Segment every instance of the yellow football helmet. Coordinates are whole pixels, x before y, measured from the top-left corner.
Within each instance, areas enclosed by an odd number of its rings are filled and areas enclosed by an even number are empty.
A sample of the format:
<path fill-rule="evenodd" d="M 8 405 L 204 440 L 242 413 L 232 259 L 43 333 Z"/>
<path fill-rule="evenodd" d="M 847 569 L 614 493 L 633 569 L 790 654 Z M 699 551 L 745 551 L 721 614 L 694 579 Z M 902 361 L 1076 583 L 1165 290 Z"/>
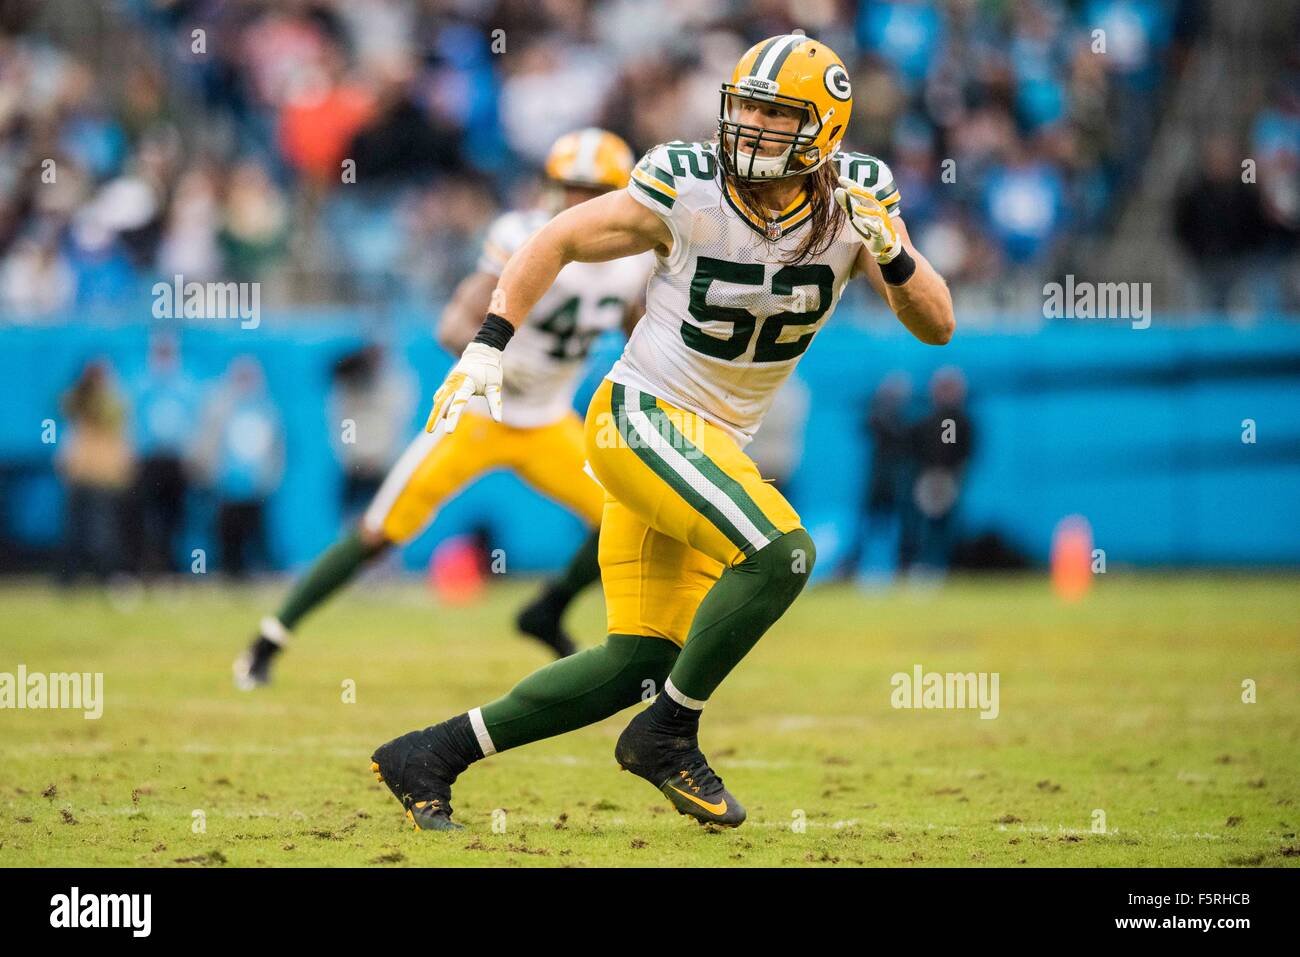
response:
<path fill-rule="evenodd" d="M 722 83 L 719 122 L 719 152 L 725 171 L 739 179 L 774 179 L 811 172 L 829 159 L 845 133 L 852 108 L 852 89 L 847 71 L 839 57 L 825 45 L 802 34 L 788 34 L 761 41 L 746 52 L 737 64 L 730 83 Z M 747 100 L 790 107 L 801 112 L 804 120 L 796 132 L 782 133 L 739 121 L 739 108 Z M 775 144 L 786 147 L 774 155 L 764 155 L 763 147 Z"/>
<path fill-rule="evenodd" d="M 628 183 L 635 161 L 632 151 L 626 142 L 614 133 L 596 128 L 588 128 L 566 134 L 558 139 L 550 150 L 545 163 L 545 172 L 548 178 L 562 185 L 601 190 L 623 189 Z"/>

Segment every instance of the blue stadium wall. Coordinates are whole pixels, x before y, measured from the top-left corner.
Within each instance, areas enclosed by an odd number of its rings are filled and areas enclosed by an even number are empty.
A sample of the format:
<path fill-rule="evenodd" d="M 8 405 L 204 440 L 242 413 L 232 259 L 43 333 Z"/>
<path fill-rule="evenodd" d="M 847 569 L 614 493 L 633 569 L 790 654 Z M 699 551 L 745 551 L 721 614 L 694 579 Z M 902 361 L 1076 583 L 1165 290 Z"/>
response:
<path fill-rule="evenodd" d="M 896 369 L 910 373 L 920 402 L 928 376 L 941 365 L 958 365 L 968 376 L 977 447 L 959 520 L 964 536 L 993 530 L 1037 561 L 1046 559 L 1054 526 L 1065 514 L 1084 514 L 1112 565 L 1284 565 L 1300 563 L 1300 329 L 1280 321 L 1244 328 L 1210 320 L 1190 328 L 1134 330 L 1126 324 L 1051 324 L 1024 333 L 963 331 L 943 350 L 918 345 L 903 333 L 875 334 L 844 314 L 820 334 L 798 369 L 813 397 L 802 463 L 791 483 L 791 497 L 818 542 L 821 572 L 833 567 L 860 498 L 869 460 L 859 423 L 880 378 Z M 235 354 L 254 354 L 264 366 L 286 430 L 287 468 L 267 515 L 273 560 L 282 567 L 301 567 L 341 532 L 341 475 L 329 443 L 326 400 L 333 361 L 366 340 L 357 330 L 365 318 L 334 310 L 313 315 L 266 316 L 255 334 L 230 324 L 183 328 L 180 342 L 186 370 L 197 379 L 216 378 Z M 0 422 L 4 537 L 38 549 L 56 545 L 61 531 L 61 491 L 52 469 L 53 446 L 41 444 L 42 420 L 58 416 L 58 397 L 90 357 L 107 355 L 124 381 L 141 372 L 149 326 L 141 325 L 9 327 L 0 332 L 4 414 Z M 408 567 L 424 567 L 438 541 L 483 526 L 508 557 L 510 571 L 539 571 L 559 566 L 583 534 L 577 521 L 506 474 L 493 474 L 457 497 L 404 555 Z M 451 361 L 434 345 L 423 322 L 405 322 L 388 336 L 420 380 L 422 399 L 409 411 L 412 436 L 423 422 L 426 401 Z M 577 401 L 582 406 L 619 346 L 602 342 Z M 195 511 L 186 545 L 210 548 L 209 516 Z M 1243 420 L 1255 420 L 1256 443 L 1242 442 Z"/>

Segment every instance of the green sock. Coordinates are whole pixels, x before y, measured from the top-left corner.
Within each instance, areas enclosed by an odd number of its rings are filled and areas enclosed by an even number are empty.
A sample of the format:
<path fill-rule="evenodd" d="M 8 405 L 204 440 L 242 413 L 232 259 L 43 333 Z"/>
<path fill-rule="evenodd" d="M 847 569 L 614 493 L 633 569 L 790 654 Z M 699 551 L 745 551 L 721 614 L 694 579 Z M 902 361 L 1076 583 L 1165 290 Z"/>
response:
<path fill-rule="evenodd" d="M 815 548 L 808 533 L 800 528 L 784 534 L 742 562 L 725 570 L 700 604 L 683 648 L 669 676 L 674 688 L 689 698 L 705 701 L 767 630 L 785 611 L 804 587 L 815 561 Z"/>
<path fill-rule="evenodd" d="M 599 528 L 591 532 L 573 556 L 565 569 L 549 586 L 549 593 L 563 599 L 566 604 L 590 584 L 599 580 L 600 574 L 598 556 Z"/>
<path fill-rule="evenodd" d="M 522 680 L 507 695 L 481 708 L 481 715 L 492 744 L 497 752 L 590 725 L 659 692 L 679 650 L 671 641 L 656 637 L 610 634 L 605 644 L 553 662 Z"/>
<path fill-rule="evenodd" d="M 369 547 L 355 530 L 322 553 L 306 574 L 297 581 L 276 616 L 280 623 L 291 631 L 304 616 L 354 577 L 359 569 L 371 558 L 385 549 L 387 544 Z"/>

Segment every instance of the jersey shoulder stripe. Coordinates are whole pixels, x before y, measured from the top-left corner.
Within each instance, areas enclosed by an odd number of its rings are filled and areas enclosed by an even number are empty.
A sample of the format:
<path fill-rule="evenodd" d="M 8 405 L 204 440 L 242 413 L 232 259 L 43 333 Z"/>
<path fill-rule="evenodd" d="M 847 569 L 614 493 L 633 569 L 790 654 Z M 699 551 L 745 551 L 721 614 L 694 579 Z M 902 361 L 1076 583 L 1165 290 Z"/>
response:
<path fill-rule="evenodd" d="M 633 170 L 630 184 L 671 211 L 677 197 L 675 178 L 668 172 L 655 165 L 652 160 L 648 154 Z"/>
<path fill-rule="evenodd" d="M 672 253 L 660 263 L 671 271 L 681 267 L 687 260 L 696 213 L 703 209 L 720 203 L 717 160 L 710 143 L 671 141 L 654 147 L 645 154 L 635 167 L 627 187 L 629 195 L 658 216 L 668 228 L 672 236 Z"/>
<path fill-rule="evenodd" d="M 692 187 L 702 181 L 716 180 L 717 162 L 712 143 L 672 141 L 658 145 L 647 152 L 634 169 L 629 186 L 629 191 L 652 208 L 657 204 L 662 211 L 670 211 L 692 191 Z"/>

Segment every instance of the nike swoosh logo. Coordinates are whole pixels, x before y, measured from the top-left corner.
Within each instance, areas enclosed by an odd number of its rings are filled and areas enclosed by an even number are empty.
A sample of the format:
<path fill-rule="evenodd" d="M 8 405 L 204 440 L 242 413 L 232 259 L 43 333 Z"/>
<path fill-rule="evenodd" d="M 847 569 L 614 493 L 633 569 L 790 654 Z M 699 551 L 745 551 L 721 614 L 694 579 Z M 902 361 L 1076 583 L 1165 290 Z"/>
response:
<path fill-rule="evenodd" d="M 715 804 L 708 803 L 671 785 L 668 785 L 672 790 L 696 804 L 714 814 L 721 815 L 726 813 L 728 809 L 725 799 Z"/>

